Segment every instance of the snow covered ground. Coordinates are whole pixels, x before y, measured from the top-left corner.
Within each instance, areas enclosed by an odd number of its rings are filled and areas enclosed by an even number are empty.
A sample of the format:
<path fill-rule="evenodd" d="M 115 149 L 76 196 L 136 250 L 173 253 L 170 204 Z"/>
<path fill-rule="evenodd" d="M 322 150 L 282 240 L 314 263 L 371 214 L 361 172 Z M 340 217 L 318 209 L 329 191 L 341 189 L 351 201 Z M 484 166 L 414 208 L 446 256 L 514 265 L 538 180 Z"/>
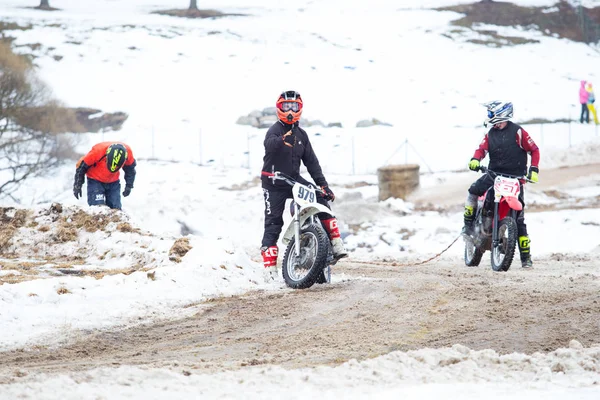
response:
<path fill-rule="evenodd" d="M 0 20 L 35 26 L 32 30 L 13 31 L 17 45 L 39 43 L 36 61 L 41 76 L 65 104 L 128 112 L 130 116 L 121 131 L 82 135 L 82 153 L 99 140 L 126 140 L 140 160 L 135 189 L 123 202 L 125 214 L 118 217 L 140 231 L 122 232 L 114 220 L 103 230 L 91 233 L 81 229 L 74 241 L 54 242 L 59 224 L 45 214 L 53 201 L 63 204 L 67 217 L 85 205 L 71 196 L 73 165 L 58 168 L 52 179 L 32 179 L 20 190 L 21 206 L 33 208 L 35 225 L 18 228 L 15 259 L 0 260 L 0 279 L 18 279 L 28 262 L 39 272 L 36 279 L 0 286 L 0 350 L 39 345 L 57 346 L 88 330 L 120 328 L 155 319 L 182 317 L 193 311 L 185 305 L 251 290 L 289 290 L 263 276 L 257 249 L 262 229 L 262 194 L 254 180 L 261 169 L 263 131 L 234 124 L 238 117 L 273 104 L 279 92 L 291 88 L 302 92 L 307 118 L 342 123 L 344 128 L 307 128 L 326 174 L 339 199 L 335 204 L 349 248 L 356 259 L 392 258 L 400 260 L 420 260 L 437 253 L 456 237 L 463 216 L 458 212 L 414 211 L 414 205 L 397 200 L 378 203 L 375 170 L 386 163 L 420 162 L 422 171 L 439 172 L 422 178 L 424 186 L 435 185 L 458 174 L 443 171 L 463 170 L 484 132 L 482 102 L 499 97 L 514 101 L 516 120 L 577 118 L 579 79 L 597 80 L 599 49 L 515 28 L 495 28 L 499 33 L 534 38 L 541 43 L 498 49 L 465 42 L 478 34 L 464 31 L 456 41 L 445 36 L 457 14 L 435 12 L 427 8 L 468 1 L 328 1 L 275 5 L 265 0 L 202 1 L 201 7 L 250 16 L 208 20 L 187 20 L 154 15 L 151 11 L 188 5 L 164 0 L 93 1 L 51 0 L 51 5 L 64 11 L 49 13 L 24 8 L 23 0 L 2 0 Z M 248 398 L 302 397 L 455 398 L 598 398 L 599 347 L 582 349 L 574 342 L 571 348 L 545 354 L 499 356 L 492 351 L 475 352 L 462 347 L 391 354 L 360 363 L 352 361 L 337 367 L 287 371 L 276 367 L 260 367 L 211 375 L 186 376 L 167 369 L 123 367 L 52 376 L 37 376 L 23 382 L 0 387 L 0 397 L 61 398 L 231 398 L 245 392 Z M 535 212 L 527 216 L 535 257 L 600 251 L 600 209 Z M 575 123 L 525 126 L 542 149 L 541 180 L 547 168 L 599 162 L 599 128 Z M 595 176 L 567 190 L 573 198 L 598 198 L 599 178 Z M 191 250 L 177 262 L 170 260 L 169 249 L 182 232 L 189 232 Z M 109 272 L 103 279 L 56 273 L 68 263 L 75 270 Z M 359 120 L 373 117 L 391 123 L 393 127 L 354 128 Z M 146 268 L 129 275 L 109 273 L 142 263 Z M 528 201 L 544 204 L 557 201 L 537 192 Z M 520 5 L 553 6 L 553 0 L 520 1 Z M 457 244 L 446 255 L 454 258 L 463 252 Z M 514 63 L 493 62 L 507 55 Z M 367 187 L 349 188 L 357 182 L 367 182 Z"/>
<path fill-rule="evenodd" d="M 148 369 L 132 367 L 122 367 L 114 369 L 100 369 L 60 376 L 39 377 L 38 382 L 13 384 L 5 388 L 0 387 L 0 394 L 49 399 L 141 398 L 148 399 L 181 398 L 241 398 L 278 399 L 284 396 L 290 399 L 320 398 L 327 399 L 345 398 L 412 399 L 473 399 L 478 398 L 495 399 L 569 399 L 590 400 L 598 398 L 598 368 L 600 364 L 600 346 L 585 350 L 577 341 L 572 341 L 570 347 L 545 354 L 539 353 L 531 355 L 513 354 L 500 356 L 492 350 L 474 351 L 460 345 L 441 350 L 426 349 L 404 353 L 396 352 L 363 362 L 350 361 L 338 367 L 320 367 L 313 369 L 286 370 L 278 367 L 260 367 L 242 371 L 230 371 L 209 375 L 160 369 Z M 60 393 L 53 393 L 47 388 L 61 388 Z"/>

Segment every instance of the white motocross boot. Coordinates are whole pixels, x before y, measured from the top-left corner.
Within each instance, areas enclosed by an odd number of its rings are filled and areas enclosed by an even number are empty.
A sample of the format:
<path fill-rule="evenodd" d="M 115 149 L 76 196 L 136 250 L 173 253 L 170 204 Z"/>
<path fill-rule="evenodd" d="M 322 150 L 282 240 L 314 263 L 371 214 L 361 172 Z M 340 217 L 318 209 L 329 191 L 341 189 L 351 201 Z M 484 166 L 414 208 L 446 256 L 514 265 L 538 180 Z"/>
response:
<path fill-rule="evenodd" d="M 278 280 L 278 270 L 277 266 L 270 266 L 272 267 L 268 267 L 264 268 L 263 273 L 264 279 L 266 283 L 268 283 L 273 282 Z"/>
<path fill-rule="evenodd" d="M 261 252 L 263 260 L 265 281 L 269 282 L 277 280 L 278 278 L 277 260 L 278 254 L 278 246 L 271 246 L 269 247 L 265 246 L 261 248 Z"/>
<path fill-rule="evenodd" d="M 337 260 L 348 256 L 348 254 L 346 250 L 343 242 L 341 238 L 339 237 L 331 240 L 332 250 L 335 259 Z"/>
<path fill-rule="evenodd" d="M 338 260 L 348 255 L 341 237 L 336 218 L 329 218 L 331 219 L 322 220 L 323 225 L 329 236 L 332 246 L 332 250 L 335 260 Z"/>

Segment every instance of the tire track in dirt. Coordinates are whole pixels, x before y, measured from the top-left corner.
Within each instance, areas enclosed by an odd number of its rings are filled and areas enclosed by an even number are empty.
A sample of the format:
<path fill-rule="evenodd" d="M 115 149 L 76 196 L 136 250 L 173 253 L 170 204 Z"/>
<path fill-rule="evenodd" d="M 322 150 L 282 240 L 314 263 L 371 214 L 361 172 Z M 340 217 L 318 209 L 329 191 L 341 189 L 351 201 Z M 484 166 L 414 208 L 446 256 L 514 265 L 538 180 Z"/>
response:
<path fill-rule="evenodd" d="M 405 351 L 427 347 L 444 347 L 459 343 L 475 349 L 492 348 L 500 353 L 548 351 L 565 346 L 573 338 L 587 346 L 600 341 L 600 279 L 597 262 L 591 259 L 572 259 L 538 261 L 533 271 L 514 267 L 507 273 L 495 273 L 487 267 L 467 268 L 458 260 L 445 260 L 424 266 L 403 268 L 346 262 L 333 272 L 354 278 L 328 285 L 318 285 L 308 290 L 296 291 L 285 289 L 270 292 L 260 291 L 232 297 L 214 299 L 198 305 L 196 314 L 188 318 L 84 336 L 77 342 L 56 349 L 34 348 L 0 353 L 0 383 L 11 381 L 20 370 L 53 373 L 123 365 L 141 365 L 151 367 L 183 367 L 208 371 L 236 369 L 252 365 L 275 364 L 290 368 L 338 364 L 353 358 L 366 359 L 398 350 Z"/>

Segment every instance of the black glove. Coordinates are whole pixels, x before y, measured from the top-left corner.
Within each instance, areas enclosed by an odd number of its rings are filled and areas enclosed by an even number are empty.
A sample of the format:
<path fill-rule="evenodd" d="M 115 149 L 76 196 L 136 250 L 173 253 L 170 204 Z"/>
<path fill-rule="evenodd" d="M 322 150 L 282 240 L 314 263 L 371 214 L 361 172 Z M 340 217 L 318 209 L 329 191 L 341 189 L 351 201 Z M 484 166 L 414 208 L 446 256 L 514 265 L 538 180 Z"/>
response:
<path fill-rule="evenodd" d="M 335 196 L 331 189 L 327 186 L 322 186 L 321 189 L 324 193 L 323 196 L 326 200 L 334 202 L 333 201 L 335 200 Z"/>
<path fill-rule="evenodd" d="M 129 186 L 126 186 L 123 192 L 123 196 L 125 197 L 129 196 L 133 187 Z"/>
<path fill-rule="evenodd" d="M 73 192 L 76 199 L 79 199 L 81 196 L 82 198 L 82 185 L 74 184 L 73 188 Z"/>
<path fill-rule="evenodd" d="M 73 192 L 76 199 L 82 198 L 82 187 L 85 181 L 85 176 L 86 172 L 90 167 L 82 160 L 77 167 L 76 172 L 74 178 Z"/>

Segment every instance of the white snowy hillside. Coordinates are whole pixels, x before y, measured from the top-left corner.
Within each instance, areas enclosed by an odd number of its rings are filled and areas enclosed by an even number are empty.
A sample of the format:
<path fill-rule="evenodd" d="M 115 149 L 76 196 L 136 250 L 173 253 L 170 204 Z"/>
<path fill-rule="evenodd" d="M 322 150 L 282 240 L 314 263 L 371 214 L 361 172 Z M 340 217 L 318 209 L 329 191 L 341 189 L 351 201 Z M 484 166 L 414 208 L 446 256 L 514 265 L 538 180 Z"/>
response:
<path fill-rule="evenodd" d="M 272 106 L 281 90 L 297 89 L 304 98 L 304 115 L 307 119 L 341 123 L 344 129 L 315 127 L 309 129 L 323 167 L 329 174 L 374 173 L 383 162 L 421 162 L 423 171 L 462 170 L 483 133 L 484 110 L 480 104 L 491 99 L 508 99 L 514 102 L 516 121 L 579 119 L 578 89 L 580 79 L 594 82 L 598 75 L 598 48 L 521 28 L 477 26 L 473 29 L 450 25 L 462 15 L 430 9 L 458 3 L 454 1 L 348 1 L 333 0 L 274 6 L 271 1 L 202 1 L 200 7 L 243 16 L 200 20 L 169 17 L 150 13 L 179 6 L 171 1 L 130 0 L 118 2 L 99 0 L 90 5 L 76 0 L 54 0 L 51 5 L 62 10 L 50 13 L 26 8 L 22 0 L 4 0 L 1 17 L 32 29 L 4 31 L 13 38 L 17 51 L 35 54 L 41 77 L 49 83 L 58 98 L 73 107 L 88 106 L 105 112 L 124 111 L 130 116 L 121 131 L 91 136 L 88 144 L 103 139 L 123 139 L 142 157 L 233 167 L 249 167 L 257 174 L 261 167 L 263 130 L 234 124 L 240 116 Z M 561 124 L 527 125 L 535 139 L 544 143 L 544 149 L 565 148 L 570 139 L 573 145 L 595 138 L 594 127 Z M 532 41 L 522 45 L 498 47 L 483 32 L 491 32 L 502 37 L 522 37 Z M 393 127 L 355 128 L 357 121 L 375 118 Z M 518 1 L 519 5 L 545 6 L 551 12 L 553 1 Z M 397 150 L 406 139 L 412 145 L 407 153 Z M 472 42 L 489 40 L 489 46 Z M 189 2 L 179 1 L 181 9 Z M 502 53 L 503 62 L 496 61 Z"/>
<path fill-rule="evenodd" d="M 261 0 L 199 0 L 198 8 L 227 14 L 216 18 L 180 18 L 156 13 L 188 7 L 188 0 L 49 0 L 54 11 L 35 10 L 40 0 L 0 0 L 0 36 L 9 40 L 14 51 L 31 56 L 37 72 L 64 105 L 128 114 L 122 129 L 70 135 L 82 155 L 99 141 L 125 141 L 138 161 L 136 182 L 121 211 L 87 206 L 85 198 L 76 200 L 72 192 L 75 160 L 68 160 L 45 176 L 27 179 L 13 196 L 0 198 L 0 399 L 334 398 L 479 399 L 600 399 L 600 264 L 600 125 L 580 123 L 579 86 L 583 79 L 600 88 L 600 46 L 569 39 L 536 26 L 499 26 L 487 23 L 455 23 L 465 14 L 438 8 L 471 4 L 466 0 L 321 0 L 298 3 Z M 282 90 L 296 90 L 303 95 L 305 127 L 336 200 L 332 205 L 350 256 L 332 268 L 332 283 L 294 292 L 278 277 L 265 274 L 260 256 L 264 206 L 260 180 L 265 129 L 236 123 L 242 117 L 272 107 Z M 468 186 L 480 176 L 466 168 L 484 133 L 485 101 L 504 98 L 514 103 L 516 118 L 541 148 L 540 183 L 526 185 L 527 218 L 534 268 L 522 269 L 517 257 L 508 273 L 493 273 L 487 252 L 478 268 L 464 266 L 462 240 L 456 241 L 463 223 L 462 207 Z M 377 169 L 388 164 L 419 163 L 420 187 L 406 199 L 378 200 Z M 514 0 L 516 7 L 540 7 L 539 15 L 552 14 L 568 4 L 598 9 L 600 1 Z M 381 125 L 356 127 L 375 118 Z"/>

